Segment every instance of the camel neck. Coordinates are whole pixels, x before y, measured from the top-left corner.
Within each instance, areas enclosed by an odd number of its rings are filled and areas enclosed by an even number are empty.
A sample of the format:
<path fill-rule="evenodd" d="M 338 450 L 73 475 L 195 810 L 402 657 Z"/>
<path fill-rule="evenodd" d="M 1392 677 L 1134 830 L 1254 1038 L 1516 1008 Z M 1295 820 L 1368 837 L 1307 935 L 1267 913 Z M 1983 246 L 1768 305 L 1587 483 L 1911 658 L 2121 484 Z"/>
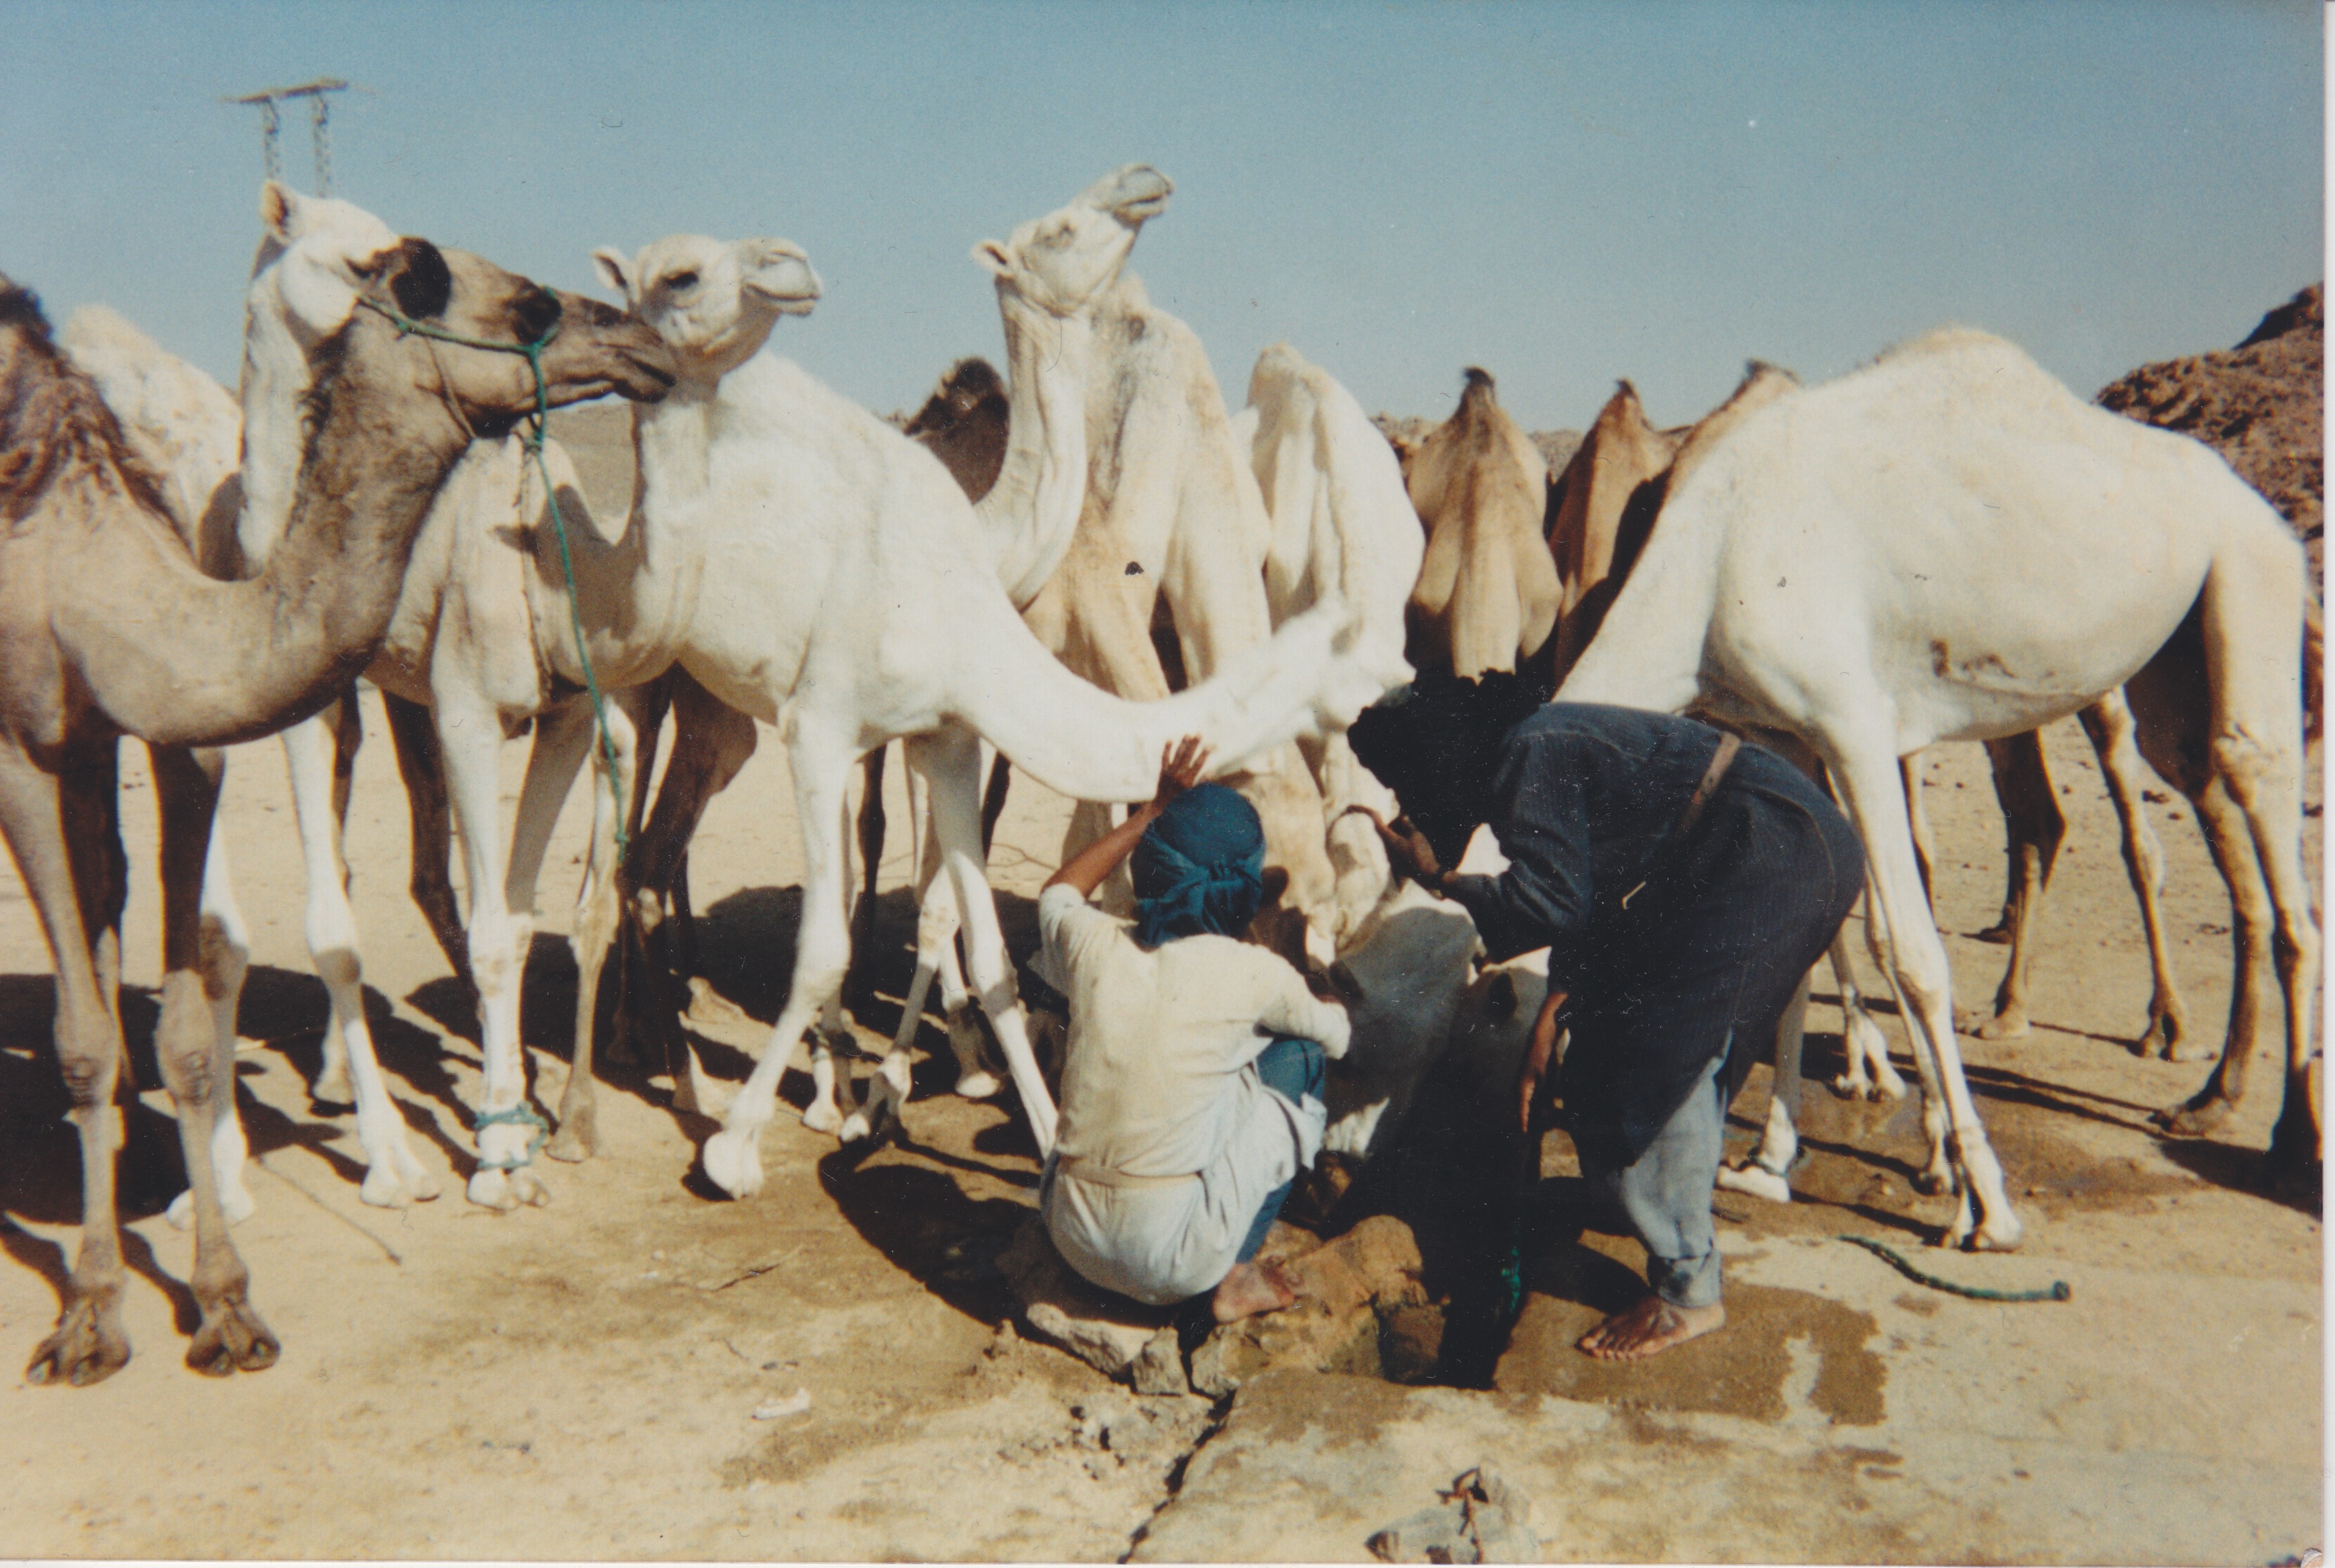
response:
<path fill-rule="evenodd" d="M 304 442 L 303 402 L 315 380 L 307 352 L 291 327 L 272 270 L 257 278 L 248 296 L 239 393 L 242 414 L 242 473 L 244 505 L 237 524 L 237 539 L 248 569 L 256 570 L 268 559 L 289 522 L 301 473 Z"/>
<path fill-rule="evenodd" d="M 354 321 L 325 352 L 315 427 L 282 537 L 257 578 L 216 584 L 138 517 L 106 530 L 107 560 L 83 573 L 53 623 L 74 652 L 99 704 L 121 729 L 162 743 L 216 745 L 257 738 L 312 712 L 354 680 L 378 647 L 402 586 L 407 557 L 431 499 L 468 439 L 434 388 L 416 383 L 413 358 L 370 318 Z"/>
<path fill-rule="evenodd" d="M 1006 336 L 1010 382 L 1008 447 L 996 482 L 975 508 L 996 552 L 1000 579 L 1018 608 L 1025 608 L 1035 596 L 1066 554 L 1083 505 L 1087 480 L 1086 393 L 1091 359 L 1092 328 L 1086 315 L 1061 316 L 1027 303 L 1001 279 L 998 293 Z"/>

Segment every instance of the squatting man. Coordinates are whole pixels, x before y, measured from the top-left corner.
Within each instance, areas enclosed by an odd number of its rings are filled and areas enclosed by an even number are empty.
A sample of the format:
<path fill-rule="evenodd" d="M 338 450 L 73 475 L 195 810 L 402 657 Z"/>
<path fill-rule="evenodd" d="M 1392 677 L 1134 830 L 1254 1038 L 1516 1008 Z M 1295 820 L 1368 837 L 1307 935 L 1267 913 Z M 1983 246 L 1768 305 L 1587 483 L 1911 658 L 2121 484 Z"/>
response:
<path fill-rule="evenodd" d="M 1519 699 L 1497 723 L 1423 748 L 1390 715 L 1366 714 L 1352 733 L 1358 757 L 1395 790 L 1404 815 L 1378 825 L 1393 869 L 1468 909 L 1493 961 L 1547 948 L 1550 982 L 1516 1083 L 1517 1113 L 1527 1130 L 1544 1094 L 1554 1094 L 1592 1190 L 1617 1205 L 1647 1248 L 1649 1294 L 1584 1337 L 1582 1350 L 1603 1360 L 1639 1360 L 1721 1326 L 1720 1269 L 1710 1209 L 1728 1104 L 1865 884 L 1863 855 L 1850 825 L 1814 781 L 1775 755 L 1695 721 L 1621 708 Z M 1300 1171 L 1312 1164 L 1324 1130 L 1323 1060 L 1345 1053 L 1348 1019 L 1276 954 L 1236 940 L 1272 895 L 1256 812 L 1231 789 L 1197 783 L 1207 755 L 1189 738 L 1165 754 L 1157 798 L 1064 866 L 1041 893 L 1041 973 L 1071 1001 L 1059 1139 L 1042 1184 L 1042 1213 L 1063 1258 L 1092 1282 L 1157 1305 L 1207 1292 L 1219 1322 L 1290 1305 L 1297 1293 L 1286 1273 L 1253 1261 Z M 1090 908 L 1086 898 L 1130 854 L 1137 906 L 1131 924 Z M 1489 825 L 1509 865 L 1496 877 L 1451 871 L 1478 826 Z M 1559 1071 L 1548 1071 L 1559 1031 L 1571 1038 Z"/>

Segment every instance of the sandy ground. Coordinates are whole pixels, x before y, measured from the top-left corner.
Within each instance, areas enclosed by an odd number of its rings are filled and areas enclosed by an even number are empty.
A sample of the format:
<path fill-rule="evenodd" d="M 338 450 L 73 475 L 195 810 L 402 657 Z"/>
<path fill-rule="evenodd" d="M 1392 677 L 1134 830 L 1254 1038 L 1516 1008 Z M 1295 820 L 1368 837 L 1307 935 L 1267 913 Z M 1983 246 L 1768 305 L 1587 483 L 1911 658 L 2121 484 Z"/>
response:
<path fill-rule="evenodd" d="M 1910 1191 L 1922 1142 L 1911 1110 L 1837 1102 L 1813 1079 L 1837 1070 L 1839 1018 L 1821 981 L 1807 1071 L 1811 1159 L 1789 1209 L 1720 1198 L 1736 1321 L 1725 1333 L 1641 1370 L 1600 1368 L 1568 1349 L 1573 1335 L 1626 1294 L 1632 1244 L 1594 1232 L 1538 1258 L 1526 1310 L 1489 1391 L 1276 1371 L 1217 1407 L 1198 1397 L 1139 1399 L 1055 1350 L 1018 1339 L 991 1259 L 1034 1200 L 1031 1143 L 1003 1108 L 954 1099 L 938 1033 L 902 1141 L 849 1154 L 783 1116 L 764 1138 L 766 1189 L 750 1203 L 718 1202 L 690 1167 L 709 1123 L 676 1119 L 661 1088 L 620 1071 L 601 1102 L 602 1157 L 548 1169 L 551 1206 L 496 1216 L 462 1200 L 478 1060 L 470 1007 L 405 897 L 405 814 L 378 704 L 369 695 L 349 844 L 373 1027 L 393 1091 L 447 1196 L 401 1213 L 361 1205 L 354 1120 L 308 1100 L 326 1004 L 301 945 L 302 881 L 280 752 L 271 741 L 237 754 L 222 819 L 256 944 L 237 1090 L 257 1157 L 257 1214 L 235 1233 L 285 1356 L 273 1370 L 212 1382 L 184 1370 L 190 1244 L 160 1216 L 181 1176 L 150 1050 L 124 1162 L 132 1363 L 90 1390 L 0 1386 L 0 1555 L 1344 1559 L 1471 1464 L 1498 1464 L 1528 1495 L 1548 1555 L 1602 1558 L 2270 1562 L 2321 1540 L 2320 1221 L 2253 1188 L 2277 1095 L 2274 1066 L 2221 1142 L 2165 1145 L 2144 1130 L 2146 1111 L 2188 1093 L 2206 1070 L 2134 1059 L 2148 974 L 2104 791 L 2072 722 L 2048 737 L 2071 823 L 2037 964 L 2031 1039 L 1963 1047 L 2031 1239 L 2015 1257 L 1967 1257 L 1923 1249 L 1949 1205 Z M 24 1357 L 50 1326 L 77 1231 L 77 1154 L 48 1047 L 48 962 L 19 884 L 0 893 L 0 1355 Z M 706 971 L 720 992 L 767 1023 L 785 992 L 799 866 L 784 763 L 767 731 L 761 753 L 712 809 L 693 862 Z M 1943 853 L 1937 899 L 1964 1005 L 1991 999 L 2003 953 L 1962 936 L 1991 921 L 2001 892 L 2001 825 L 1977 747 L 1937 755 L 1927 790 Z M 2170 859 L 2168 905 L 2194 1019 L 2216 1039 L 2228 1004 L 2229 907 L 2183 803 L 2154 805 Z M 575 973 L 562 936 L 586 823 L 580 794 L 563 818 L 546 876 L 524 1018 L 538 1102 L 557 1105 Z M 1023 948 L 1067 807 L 1020 780 L 992 861 L 1010 937 Z M 139 749 L 125 749 L 129 979 L 157 980 L 152 797 Z M 1928 1292 L 1830 1236 L 1846 1230 L 1893 1239 L 1937 1272 L 1998 1287 L 2070 1282 L 2069 1303 L 1987 1305 Z M 911 924 L 898 849 L 887 866 L 881 997 L 859 1020 L 872 1046 L 895 1025 Z M 1764 1069 L 1737 1109 L 1744 1138 L 1765 1108 Z M 151 1031 L 150 995 L 124 1002 L 133 1041 Z M 506 749 L 506 811 L 515 800 L 525 746 Z M 741 1079 L 746 1056 L 716 1048 L 713 1070 Z M 753 1418 L 801 1389 L 807 1412 Z"/>

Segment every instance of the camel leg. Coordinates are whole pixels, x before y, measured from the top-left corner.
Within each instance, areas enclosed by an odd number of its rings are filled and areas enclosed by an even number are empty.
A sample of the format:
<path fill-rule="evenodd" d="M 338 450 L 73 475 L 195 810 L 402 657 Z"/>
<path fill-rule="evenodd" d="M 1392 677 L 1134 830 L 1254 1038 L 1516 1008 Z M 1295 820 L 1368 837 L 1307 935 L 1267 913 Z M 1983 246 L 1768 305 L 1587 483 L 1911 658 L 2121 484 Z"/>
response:
<path fill-rule="evenodd" d="M 226 1060 L 232 1060 L 239 1045 L 237 1024 L 240 994 L 247 973 L 250 945 L 247 929 L 234 893 L 230 866 L 221 834 L 209 834 L 200 896 L 198 963 L 211 1018 L 214 1039 Z M 223 1211 L 231 1225 L 249 1217 L 256 1206 L 242 1179 L 248 1147 L 232 1095 L 223 1099 L 213 1123 L 211 1158 Z M 174 1199 L 165 1215 L 170 1224 L 183 1231 L 193 1222 L 192 1189 Z"/>
<path fill-rule="evenodd" d="M 694 969 L 693 944 L 689 942 L 687 848 L 712 797 L 727 787 L 755 750 L 758 738 L 753 720 L 722 703 L 678 668 L 667 677 L 675 734 L 652 813 L 620 871 L 625 889 L 624 910 L 641 959 L 643 984 L 637 996 L 628 989 L 623 1012 L 624 1029 L 649 1041 L 648 1059 L 664 1062 L 673 1076 L 674 1108 L 697 1114 L 710 1109 L 699 1089 L 702 1072 L 681 1029 L 680 1018 L 719 998 L 693 999 L 689 979 Z"/>
<path fill-rule="evenodd" d="M 1843 1033 L 1846 1070 L 1832 1085 L 1836 1092 L 1844 1096 L 1877 1100 L 1881 1099 L 1902 1099 L 1907 1089 L 1889 1057 L 1886 1037 L 1867 1009 L 1854 975 L 1853 949 L 1844 924 L 1827 953 L 1834 972 L 1844 1022 Z"/>
<path fill-rule="evenodd" d="M 650 786 L 671 703 L 671 672 L 640 689 L 632 700 L 635 730 L 635 764 L 627 820 L 630 841 L 625 861 L 615 868 L 619 924 L 615 937 L 617 986 L 606 1060 L 613 1063 L 635 1063 L 641 1056 L 632 1039 L 632 1014 L 644 980 L 645 951 L 643 928 L 635 916 L 638 866 L 644 849 Z M 564 1092 L 559 1130 L 548 1148 L 554 1157 L 565 1160 L 586 1158 L 590 1151 L 579 1140 L 567 1138 L 567 1099 Z M 649 989 L 662 1001 L 664 989 L 650 983 Z M 576 1058 L 571 1053 L 571 1072 Z"/>
<path fill-rule="evenodd" d="M 2034 925 L 2066 832 L 2066 819 L 2058 803 L 2038 731 L 1985 742 L 1998 800 L 2005 818 L 2009 862 L 2003 914 L 1998 926 L 2011 949 L 1990 1020 L 1976 1021 L 1972 1033 L 1989 1040 L 2023 1037 L 2031 1031 L 2027 1002 Z"/>
<path fill-rule="evenodd" d="M 458 909 L 451 882 L 451 813 L 431 709 L 385 692 L 380 692 L 409 807 L 410 832 L 410 894 L 457 977 L 468 985 L 471 982 L 465 928 Z"/>
<path fill-rule="evenodd" d="M 347 873 L 341 847 L 341 819 L 346 799 L 337 759 L 345 743 L 345 729 L 322 715 L 287 729 L 282 735 L 305 871 L 306 891 L 305 933 L 314 968 L 326 988 L 330 1003 L 321 1070 L 311 1092 L 318 1102 L 355 1105 L 358 1137 L 369 1166 L 359 1196 L 370 1205 L 392 1207 L 436 1197 L 438 1189 L 410 1147 L 405 1123 L 380 1072 L 363 1001 L 362 958 L 354 914 L 347 896 Z"/>
<path fill-rule="evenodd" d="M 930 780 L 911 769 L 909 781 L 912 811 L 923 833 L 919 845 L 920 886 L 917 961 L 919 971 L 929 968 L 939 985 L 944 1031 L 959 1071 L 953 1091 L 964 1098 L 983 1100 L 997 1093 L 1003 1083 L 985 1063 L 981 1032 L 973 1013 L 974 1000 L 965 982 L 958 953 L 963 918 L 952 881 L 940 876 L 944 863 L 931 810 Z M 983 760 L 995 760 L 988 773 L 993 784 L 997 777 L 995 767 L 1008 766 L 984 741 L 980 749 Z"/>
<path fill-rule="evenodd" d="M 789 748 L 804 846 L 805 876 L 797 947 L 789 993 L 761 1059 L 732 1103 L 722 1130 L 707 1141 L 702 1156 L 707 1176 L 733 1197 L 751 1196 L 761 1186 L 759 1137 L 775 1113 L 778 1083 L 806 1029 L 840 985 L 848 959 L 849 934 L 844 916 L 845 847 L 839 830 L 855 752 L 848 740 L 799 723 Z"/>
<path fill-rule="evenodd" d="M 2191 799 L 2213 858 L 2228 888 L 2232 905 L 2233 963 L 2232 1005 L 2223 1052 L 2205 1084 L 2190 1099 L 2156 1113 L 2153 1120 L 2175 1136 L 2203 1136 L 2219 1128 L 2243 1099 L 2252 1060 L 2265 1033 L 2262 1001 L 2271 989 L 2274 965 L 2271 931 L 2273 922 L 2272 904 L 2248 840 L 2245 816 L 2221 777 L 2214 776 Z"/>
<path fill-rule="evenodd" d="M 887 827 L 882 795 L 888 747 L 877 747 L 862 760 L 862 796 L 857 817 L 857 838 L 861 862 L 863 887 L 852 919 L 852 956 L 845 987 L 846 1000 L 855 1008 L 873 999 L 874 930 L 878 877 Z"/>
<path fill-rule="evenodd" d="M 1906 817 L 1912 848 L 1919 870 L 1920 883 L 1925 902 L 1933 900 L 1934 843 L 1925 808 L 1925 795 L 1919 770 L 1919 752 L 1898 759 L 1901 787 L 1906 805 Z"/>
<path fill-rule="evenodd" d="M 2192 1040 L 2184 1003 L 2175 981 L 2160 900 L 2164 876 L 2161 846 L 2146 817 L 2143 794 L 2146 768 L 2136 743 L 2136 719 L 2121 688 L 2082 711 L 2078 717 L 2098 755 L 2120 827 L 2125 864 L 2140 908 L 2150 955 L 2152 983 L 2148 1026 L 2134 1045 L 2136 1054 L 2146 1056 L 2155 1051 L 2168 1060 L 2201 1060 L 2208 1050 Z"/>
<path fill-rule="evenodd" d="M 2219 1064 L 2197 1096 L 2157 1118 L 2177 1134 L 2195 1134 L 2216 1127 L 2240 1101 L 2253 1055 L 2265 1031 L 2263 971 L 2274 968 L 2286 1011 L 2287 1052 L 2283 1099 L 2269 1150 L 2275 1180 L 2311 1179 L 2320 1157 L 2319 1115 L 2309 1087 L 2312 993 L 2318 980 L 2320 945 L 2300 858 L 2303 696 L 2297 681 L 2308 629 L 2304 614 L 2287 621 L 2263 614 L 2263 605 L 2306 603 L 2298 555 L 2282 537 L 2271 552 L 2218 552 L 2201 599 L 2204 663 L 2210 697 L 2205 781 L 2195 797 L 2202 826 L 2231 890 L 2238 964 L 2229 1032 Z"/>
<path fill-rule="evenodd" d="M 917 857 L 918 924 L 916 963 L 893 1042 L 871 1079 L 868 1103 L 843 1121 L 838 1135 L 847 1143 L 875 1135 L 887 1114 L 898 1116 L 912 1087 L 912 1050 L 934 980 L 940 979 L 946 1035 L 958 1065 L 955 1092 L 967 1099 L 986 1099 L 996 1093 L 1000 1081 L 982 1065 L 979 1031 L 970 1014 L 971 1000 L 957 963 L 955 942 L 961 921 L 953 886 L 938 875 L 943 866 L 936 835 L 931 826 L 926 789 L 916 770 L 909 770 L 912 817 L 924 825 Z"/>
<path fill-rule="evenodd" d="M 964 923 L 969 978 L 996 1035 L 1042 1157 L 1053 1147 L 1056 1111 L 1034 1058 L 979 848 L 980 771 L 978 739 L 969 731 L 952 726 L 917 738 L 911 745 L 910 764 L 927 772 L 934 827 Z"/>
<path fill-rule="evenodd" d="M 63 1379 L 79 1387 L 102 1379 L 126 1365 L 131 1352 L 119 1319 L 123 1278 L 113 1186 L 120 1120 L 111 1107 L 122 1053 L 118 1021 L 105 1004 L 91 921 L 102 918 L 102 871 L 90 858 L 102 854 L 92 830 L 101 824 L 86 794 L 111 781 L 111 769 L 96 767 L 91 748 L 66 756 L 67 778 L 47 773 L 12 743 L 0 739 L 0 836 L 5 836 L 49 943 L 55 973 L 54 1046 L 80 1136 L 82 1191 L 82 1234 L 57 1325 L 36 1349 L 24 1376 L 33 1384 Z M 103 779 L 72 777 L 84 769 Z"/>
<path fill-rule="evenodd" d="M 1720 1167 L 1716 1186 L 1782 1204 L 1790 1202 L 1789 1172 L 1797 1152 L 1797 1121 L 1800 1108 L 1801 1072 L 1806 1016 L 1809 996 L 1809 977 L 1804 974 L 1792 1001 L 1778 1021 L 1776 1031 L 1773 1087 L 1761 1145 L 1740 1167 Z"/>
<path fill-rule="evenodd" d="M 1895 987 L 1923 1084 L 1925 1125 L 1933 1142 L 1929 1175 L 1945 1171 L 1961 1192 L 1956 1215 L 1944 1242 L 1986 1251 L 2015 1248 L 2022 1229 L 2008 1201 L 2001 1173 L 1967 1086 L 1952 1027 L 1951 980 L 1947 958 L 1923 895 L 1906 816 L 1906 801 L 1895 758 L 1834 750 L 1826 759 L 1850 807 L 1868 857 L 1869 932 L 1876 943 L 1876 956 Z M 1870 723 L 1866 732 L 1884 737 L 1892 729 L 1884 714 Z"/>
<path fill-rule="evenodd" d="M 571 925 L 570 945 L 577 976 L 569 1067 L 557 1115 L 558 1131 L 547 1147 L 553 1157 L 572 1161 L 589 1157 L 596 1147 L 596 1105 L 592 1052 L 601 971 L 619 929 L 621 911 L 615 843 L 617 824 L 630 816 L 632 829 L 637 829 L 638 736 L 641 720 L 661 721 L 662 705 L 654 695 L 635 687 L 606 697 L 608 749 L 615 752 L 613 773 L 594 726 L 586 737 L 593 778 L 593 822 L 586 870 Z M 532 907 L 534 879 L 544 855 L 534 840 L 538 829 L 545 846 L 573 775 L 557 775 L 557 792 L 530 815 L 524 801 L 512 859 L 513 904 Z M 547 788 L 564 760 L 555 756 L 546 769 Z M 580 719 L 589 725 L 593 717 L 587 702 Z M 528 783 L 533 784 L 536 771 L 531 755 Z M 538 745 L 541 746 L 545 726 L 538 724 Z"/>
<path fill-rule="evenodd" d="M 838 1071 L 838 1053 L 857 1054 L 842 1003 L 841 980 L 820 1002 L 819 1020 L 808 1035 L 813 1093 L 803 1117 L 803 1124 L 814 1131 L 839 1133 L 847 1117 L 860 1109 L 848 1066 Z M 854 783 L 863 782 L 865 775 L 847 770 L 834 842 L 842 847 L 842 875 L 838 881 L 840 915 L 846 936 L 846 964 L 848 972 L 854 909 L 849 856 L 859 803 L 853 799 Z M 810 917 L 807 908 L 801 919 L 807 923 Z"/>
<path fill-rule="evenodd" d="M 982 807 L 982 846 L 985 857 L 992 847 L 995 827 L 1007 803 L 1012 775 L 1011 760 L 999 752 L 994 757 L 990 768 Z"/>
<path fill-rule="evenodd" d="M 161 1008 L 155 1038 L 158 1064 L 173 1103 L 192 1198 L 194 1255 L 189 1284 L 201 1317 L 185 1359 L 190 1368 L 214 1377 L 273 1366 L 281 1346 L 248 1301 L 249 1274 L 229 1236 L 213 1160 L 213 1128 L 234 1100 L 235 1066 L 232 1037 L 222 1042 L 214 1028 L 200 972 L 200 895 L 225 753 L 150 747 L 160 818 L 164 967 Z"/>
<path fill-rule="evenodd" d="M 478 1165 L 466 1185 L 470 1202 L 506 1211 L 524 1202 L 547 1203 L 549 1195 L 528 1166 L 539 1129 L 528 1126 L 519 1031 L 520 991 L 532 936 L 532 904 L 512 908 L 508 891 L 509 857 L 499 823 L 499 764 L 502 736 L 500 715 L 491 702 L 451 682 L 434 694 L 432 711 L 464 863 L 470 914 L 467 938 L 470 967 L 477 991 L 484 1083 L 476 1114 Z M 572 705 L 538 715 L 527 781 L 529 791 L 538 789 L 538 772 L 557 731 L 564 734 L 571 777 L 589 740 L 587 727 L 575 723 Z"/>

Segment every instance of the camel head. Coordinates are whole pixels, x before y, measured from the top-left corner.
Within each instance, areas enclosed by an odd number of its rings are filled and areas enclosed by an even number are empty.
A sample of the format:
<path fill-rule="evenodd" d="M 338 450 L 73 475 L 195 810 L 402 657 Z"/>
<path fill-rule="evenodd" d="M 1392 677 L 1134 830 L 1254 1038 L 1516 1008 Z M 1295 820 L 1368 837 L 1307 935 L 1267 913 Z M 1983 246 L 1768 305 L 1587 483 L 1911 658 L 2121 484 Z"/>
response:
<path fill-rule="evenodd" d="M 973 248 L 974 260 L 994 275 L 1002 296 L 1013 295 L 1058 315 L 1070 315 L 1086 307 L 1116 280 L 1144 222 L 1162 211 L 1174 188 L 1167 177 L 1147 165 L 1129 164 L 1096 181 L 1064 208 L 1016 227 L 1007 241 L 984 240 Z"/>
<path fill-rule="evenodd" d="M 550 406 L 561 406 L 614 392 L 640 402 L 659 401 L 677 379 L 672 351 L 646 323 L 596 300 L 551 290 L 467 252 L 441 249 L 424 238 L 406 237 L 386 255 L 361 296 L 363 305 L 482 343 L 517 346 L 544 342 L 539 357 Z M 397 338 L 396 346 L 410 360 L 416 386 L 452 400 L 470 424 L 492 431 L 535 410 L 535 377 L 524 354 L 469 346 L 412 334 Z"/>
<path fill-rule="evenodd" d="M 781 315 L 808 315 L 821 294 L 821 283 L 800 247 L 784 239 L 767 237 L 722 242 L 695 235 L 673 235 L 649 244 L 629 261 L 613 248 L 602 247 L 592 254 L 598 275 L 673 348 L 685 374 L 717 380 L 760 350 Z"/>
<path fill-rule="evenodd" d="M 401 241 L 382 219 L 347 201 L 304 196 L 272 179 L 263 184 L 259 207 L 264 234 L 255 263 L 249 303 L 252 310 L 279 318 L 304 351 L 334 334 L 345 324 L 360 291 L 375 278 Z"/>

